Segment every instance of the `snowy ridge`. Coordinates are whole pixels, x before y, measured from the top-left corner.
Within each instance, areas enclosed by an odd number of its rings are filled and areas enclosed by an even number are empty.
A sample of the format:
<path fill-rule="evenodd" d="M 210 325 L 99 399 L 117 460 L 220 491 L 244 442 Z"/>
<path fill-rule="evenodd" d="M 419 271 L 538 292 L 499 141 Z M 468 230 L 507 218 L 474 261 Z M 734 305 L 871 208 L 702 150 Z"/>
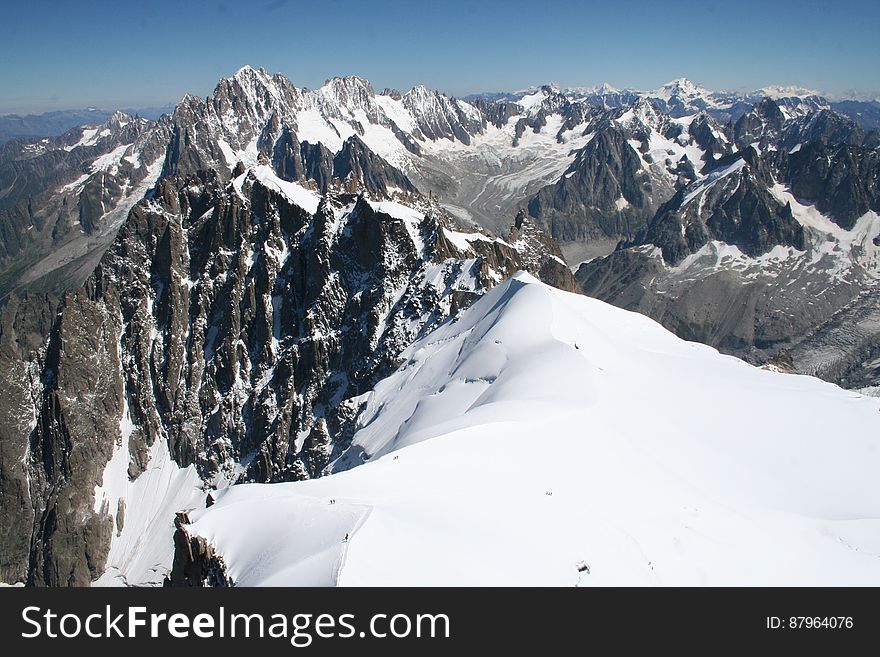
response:
<path fill-rule="evenodd" d="M 188 532 L 206 537 L 223 555 L 231 579 L 238 585 L 450 585 L 473 584 L 586 586 L 611 584 L 832 585 L 880 583 L 880 483 L 877 479 L 880 402 L 811 378 L 763 371 L 701 345 L 681 341 L 647 318 L 547 287 L 522 273 L 490 292 L 463 314 L 412 345 L 405 353 L 406 363 L 372 392 L 351 447 L 335 465 L 336 475 L 294 484 L 236 486 L 225 491 L 211 509 L 196 511 Z M 750 424 L 716 421 L 747 408 Z M 590 574 L 576 572 L 580 561 L 590 564 Z"/>
<path fill-rule="evenodd" d="M 833 278 L 846 279 L 852 269 L 857 267 L 864 271 L 871 279 L 880 280 L 880 246 L 877 242 L 880 231 L 880 217 L 872 210 L 859 218 L 851 230 L 847 230 L 839 226 L 830 218 L 822 214 L 813 206 L 799 202 L 785 185 L 777 184 L 770 189 L 771 194 L 781 203 L 789 204 L 796 220 L 803 226 L 808 237 L 808 255 L 810 265 L 823 269 Z"/>
<path fill-rule="evenodd" d="M 269 166 L 261 165 L 253 169 L 255 178 L 265 186 L 282 194 L 296 205 L 313 214 L 317 211 L 320 201 L 320 196 L 316 193 L 297 183 L 286 181 L 279 178 Z"/>
<path fill-rule="evenodd" d="M 346 140 L 356 135 L 373 151 L 399 168 L 406 169 L 409 165 L 413 139 L 422 141 L 441 139 L 468 141 L 470 136 L 482 132 L 483 120 L 478 110 L 465 102 L 451 98 L 419 85 L 398 99 L 376 94 L 368 80 L 354 76 L 332 78 L 316 90 L 298 88 L 281 74 L 270 75 L 263 69 L 258 70 L 245 66 L 233 75 L 220 81 L 207 103 L 194 98 L 185 98 L 174 115 L 185 122 L 188 114 L 208 130 L 208 135 L 198 135 L 198 139 L 217 142 L 222 152 L 225 166 L 232 168 L 237 160 L 250 167 L 258 164 L 258 153 L 269 146 L 282 127 L 292 130 L 300 142 L 323 145 L 332 153 L 340 152 Z"/>
<path fill-rule="evenodd" d="M 738 158 L 731 164 L 725 167 L 719 168 L 712 171 L 693 185 L 683 199 L 681 205 L 683 206 L 689 203 L 690 201 L 704 193 L 719 181 L 732 174 L 741 171 L 746 165 L 745 159 Z"/>

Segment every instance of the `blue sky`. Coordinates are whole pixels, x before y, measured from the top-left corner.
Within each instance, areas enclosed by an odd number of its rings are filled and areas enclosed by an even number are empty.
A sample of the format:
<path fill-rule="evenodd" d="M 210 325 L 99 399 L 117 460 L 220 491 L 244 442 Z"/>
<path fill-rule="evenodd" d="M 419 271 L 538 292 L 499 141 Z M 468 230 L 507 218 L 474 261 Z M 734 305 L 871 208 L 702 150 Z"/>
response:
<path fill-rule="evenodd" d="M 454 0 L 360 0 L 214 0 L 90 1 L 0 0 L 0 113 L 39 111 L 76 107 L 137 107 L 175 102 L 186 92 L 208 95 L 219 77 L 228 76 L 244 64 L 282 72 L 299 86 L 316 87 L 333 75 L 357 74 L 369 78 L 377 88 L 393 87 L 405 90 L 418 82 L 457 96 L 479 91 L 510 90 L 549 81 L 570 85 L 588 85 L 606 81 L 618 87 L 654 88 L 673 78 L 686 76 L 711 88 L 747 90 L 770 84 L 795 84 L 841 95 L 853 90 L 880 95 L 880 2 L 862 0 L 753 2 L 749 0 L 658 1 Z"/>

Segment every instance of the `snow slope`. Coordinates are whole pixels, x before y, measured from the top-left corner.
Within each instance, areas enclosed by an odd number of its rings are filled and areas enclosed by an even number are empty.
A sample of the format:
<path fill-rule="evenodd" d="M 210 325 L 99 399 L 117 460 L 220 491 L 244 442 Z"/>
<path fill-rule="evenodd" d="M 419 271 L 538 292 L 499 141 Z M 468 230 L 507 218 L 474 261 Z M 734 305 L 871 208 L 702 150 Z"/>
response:
<path fill-rule="evenodd" d="M 205 493 L 194 467 L 180 468 L 170 457 L 164 438 L 157 439 L 151 448 L 149 466 L 135 481 L 128 480 L 127 469 L 129 461 L 128 438 L 123 431 L 123 447 L 117 450 L 105 470 L 101 486 L 96 488 L 96 506 L 113 517 L 115 525 L 104 573 L 93 585 L 100 586 L 161 586 L 165 576 L 169 570 L 173 551 L 174 516 L 177 511 L 204 504 Z M 122 510 L 124 521 L 122 529 L 118 531 L 119 499 L 125 504 Z"/>
<path fill-rule="evenodd" d="M 861 396 L 816 379 L 761 370 L 702 345 L 682 341 L 646 317 L 548 287 L 520 273 L 408 349 L 400 369 L 371 391 L 351 448 L 333 465 L 336 473 L 316 480 L 286 484 L 234 486 L 222 492 L 215 506 L 194 512 L 190 531 L 214 542 L 236 585 L 879 585 L 880 577 L 880 399 Z M 590 573 L 576 569 L 583 560 Z"/>

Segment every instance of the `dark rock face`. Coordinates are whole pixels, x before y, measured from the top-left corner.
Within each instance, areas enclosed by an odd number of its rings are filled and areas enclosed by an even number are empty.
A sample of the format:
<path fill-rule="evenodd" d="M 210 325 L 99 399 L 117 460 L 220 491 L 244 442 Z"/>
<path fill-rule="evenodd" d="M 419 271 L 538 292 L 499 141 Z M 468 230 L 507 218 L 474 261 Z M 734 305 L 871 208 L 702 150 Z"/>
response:
<path fill-rule="evenodd" d="M 880 128 L 880 104 L 877 100 L 869 101 L 860 101 L 844 100 L 832 104 L 832 108 L 837 112 L 844 115 L 857 122 L 865 131 L 872 131 Z"/>
<path fill-rule="evenodd" d="M 676 191 L 696 180 L 700 174 L 714 167 L 716 160 L 732 153 L 733 143 L 723 128 L 704 111 L 690 120 L 678 121 L 663 113 L 657 102 L 639 98 L 632 107 L 610 111 L 589 108 L 582 103 L 570 103 L 563 108 L 568 118 L 562 129 L 571 129 L 576 125 L 586 125 L 583 135 L 592 135 L 591 140 L 578 152 L 570 166 L 556 182 L 542 189 L 527 202 L 528 211 L 558 239 L 566 241 L 587 241 L 608 239 L 632 241 L 643 230 L 662 204 L 674 196 Z"/>
<path fill-rule="evenodd" d="M 386 88 L 382 91 L 381 95 L 387 96 L 393 99 L 398 101 L 402 99 L 402 94 L 396 89 Z"/>
<path fill-rule="evenodd" d="M 558 182 L 543 189 L 528 202 L 528 212 L 558 240 L 584 240 L 601 236 L 633 235 L 642 227 L 649 213 L 649 198 L 652 193 L 651 179 L 642 173 L 640 158 L 628 143 L 626 133 L 612 126 L 599 132 L 582 150 Z M 627 204 L 618 209 L 621 198 Z"/>
<path fill-rule="evenodd" d="M 717 158 L 731 154 L 731 145 L 721 127 L 706 113 L 700 113 L 691 123 L 688 128 L 689 133 L 700 147 L 708 154 L 704 159 L 704 168 L 708 165 L 712 165 Z"/>
<path fill-rule="evenodd" d="M 300 143 L 294 133 L 285 128 L 272 148 L 271 161 L 273 169 L 282 179 L 290 181 L 312 181 L 321 192 L 326 192 L 336 180 L 356 182 L 355 187 L 383 197 L 389 196 L 394 192 L 414 193 L 419 192 L 407 176 L 369 149 L 358 136 L 354 135 L 345 141 L 342 148 L 335 156 L 322 144 Z"/>
<path fill-rule="evenodd" d="M 477 108 L 486 119 L 487 122 L 493 125 L 497 128 L 500 128 L 507 124 L 511 118 L 519 114 L 520 110 L 518 104 L 511 102 L 491 102 L 481 99 L 476 99 L 471 101 L 472 105 Z"/>
<path fill-rule="evenodd" d="M 779 136 L 785 122 L 785 116 L 773 100 L 766 98 L 754 106 L 752 110 L 741 116 L 734 125 L 733 130 L 734 141 L 742 151 L 752 144 L 756 142 L 763 152 Z"/>
<path fill-rule="evenodd" d="M 703 342 L 756 363 L 778 362 L 781 351 L 799 372 L 817 375 L 839 383 L 872 385 L 872 354 L 876 353 L 878 310 L 872 300 L 876 295 L 877 263 L 870 234 L 842 237 L 808 217 L 796 218 L 795 213 L 820 213 L 845 230 L 850 230 L 871 210 L 877 211 L 877 151 L 865 146 L 860 129 L 853 122 L 823 110 L 780 123 L 776 105 L 767 99 L 738 122 L 739 152 L 722 156 L 702 171 L 703 176 L 685 186 L 658 210 L 646 229 L 634 239 L 620 244 L 615 254 L 581 265 L 576 277 L 586 293 L 651 316 L 682 337 Z M 793 209 L 789 194 L 801 202 Z"/>
<path fill-rule="evenodd" d="M 867 148 L 874 149 L 880 148 L 880 129 L 873 129 L 866 134 L 862 145 Z"/>
<path fill-rule="evenodd" d="M 805 115 L 794 120 L 787 125 L 781 136 L 780 145 L 781 149 L 789 151 L 801 144 L 816 142 L 821 142 L 830 146 L 838 146 L 844 144 L 859 146 L 864 142 L 865 134 L 861 127 L 854 121 L 831 110 L 825 109 Z"/>
<path fill-rule="evenodd" d="M 780 163 L 781 177 L 789 183 L 792 191 L 797 197 L 814 201 L 818 210 L 832 218 L 837 224 L 846 229 L 851 229 L 859 218 L 870 210 L 880 211 L 880 154 L 877 150 L 846 144 L 835 147 L 820 141 L 810 143 L 791 154 L 783 155 Z"/>
<path fill-rule="evenodd" d="M 700 182 L 685 188 L 659 210 L 647 229 L 644 240 L 661 248 L 665 261 L 676 265 L 688 255 L 697 251 L 710 240 L 717 240 L 737 246 L 745 253 L 754 257 L 762 255 L 778 244 L 804 249 L 804 228 L 794 219 L 790 207 L 781 204 L 767 192 L 767 182 L 746 163 L 740 154 L 719 159 L 713 171 L 708 172 L 708 182 Z M 754 151 L 744 156 L 755 161 Z M 738 165 L 742 166 L 731 173 L 726 173 Z"/>
<path fill-rule="evenodd" d="M 199 124 L 208 122 L 207 109 L 203 100 L 187 95 L 176 108 L 172 118 L 173 126 L 162 169 L 161 177 L 196 171 L 211 168 L 220 162 L 225 162 L 225 155 L 211 132 L 198 130 Z"/>
<path fill-rule="evenodd" d="M 0 309 L 0 405 L 0 531 L 0 580 L 7 582 L 25 581 L 27 577 L 31 534 L 34 521 L 34 506 L 32 501 L 29 462 L 29 437 L 36 425 L 35 410 L 39 404 L 41 363 L 45 357 L 45 344 L 55 317 L 56 299 L 45 296 L 27 295 L 23 297 L 12 296 Z"/>
<path fill-rule="evenodd" d="M 311 181 L 324 191 L 337 179 L 357 178 L 359 187 L 377 195 L 392 187 L 407 192 L 416 190 L 409 178 L 367 147 L 361 138 L 369 122 L 388 128 L 411 154 L 421 153 L 416 137 L 459 139 L 468 143 L 471 135 L 482 131 L 486 123 L 476 108 L 427 90 L 413 90 L 404 101 L 418 119 L 413 135 L 404 131 L 383 111 L 369 82 L 358 77 L 332 78 L 317 92 L 297 88 L 285 78 L 246 67 L 231 77 L 222 79 L 206 100 L 187 95 L 170 115 L 154 122 L 116 112 L 98 127 L 75 129 L 60 137 L 30 142 L 14 141 L 0 145 L 0 298 L 15 289 L 48 290 L 59 294 L 77 287 L 87 277 L 113 239 L 128 211 L 160 178 L 212 169 L 226 180 L 242 156 L 248 165 L 269 164 L 283 180 Z M 312 143 L 303 137 L 302 112 L 310 112 L 327 122 L 327 134 L 341 138 L 340 126 L 347 124 L 355 134 L 343 146 Z"/>
<path fill-rule="evenodd" d="M 679 189 L 658 211 L 641 234 L 620 244 L 614 254 L 582 265 L 576 276 L 586 293 L 651 316 L 682 337 L 706 343 L 756 363 L 780 361 L 780 351 L 796 370 L 844 383 L 869 385 L 877 339 L 876 277 L 877 265 L 870 240 L 854 236 L 841 240 L 812 221 L 799 222 L 786 193 L 800 201 L 798 212 L 819 212 L 845 230 L 851 230 L 868 211 L 878 211 L 878 157 L 859 125 L 824 108 L 787 118 L 777 103 L 767 98 L 743 115 L 732 128 L 738 152 L 717 155 L 698 178 Z M 691 134 L 708 153 L 713 149 L 708 130 L 694 121 Z M 789 103 L 786 112 L 803 111 Z M 738 251 L 725 250 L 727 245 L 738 246 Z M 774 251 L 779 246 L 796 250 Z"/>
<path fill-rule="evenodd" d="M 333 160 L 333 169 L 335 177 L 343 181 L 352 178 L 367 191 L 389 197 L 393 189 L 409 193 L 414 193 L 418 191 L 406 175 L 393 167 L 380 157 L 371 151 L 356 134 L 348 139 Z"/>
<path fill-rule="evenodd" d="M 52 330 L 42 374 L 43 388 L 38 402 L 39 415 L 30 439 L 30 454 L 33 466 L 31 486 L 35 514 L 28 579 L 30 585 L 71 586 L 86 585 L 101 574 L 113 524 L 109 516 L 93 513 L 94 485 L 100 481 L 104 463 L 111 458 L 118 435 L 123 390 L 119 367 L 119 319 L 113 313 L 116 292 L 90 286 L 64 297 L 59 308 L 59 316 Z"/>
<path fill-rule="evenodd" d="M 744 283 L 735 273 L 722 270 L 701 278 L 672 295 L 652 289 L 646 283 L 654 277 L 664 276 L 665 272 L 663 265 L 643 251 L 626 248 L 596 262 L 583 265 L 577 273 L 577 278 L 586 293 L 601 299 L 648 315 L 684 339 L 703 342 L 726 352 L 746 357 L 754 343 L 772 335 L 779 336 L 784 334 L 772 334 L 763 326 L 764 318 L 769 316 L 767 293 L 758 283 Z"/>
<path fill-rule="evenodd" d="M 581 289 L 564 259 L 558 243 L 525 216 L 522 210 L 517 215 L 505 241 L 518 249 L 518 258 L 510 258 L 519 261 L 517 266 L 536 273 L 543 282 L 563 290 L 580 293 Z"/>
<path fill-rule="evenodd" d="M 186 513 L 178 513 L 175 523 L 174 546 L 174 559 L 172 569 L 164 583 L 166 587 L 233 587 L 234 583 L 227 573 L 222 555 L 217 554 L 203 536 L 190 536 L 186 528 L 189 521 Z"/>
<path fill-rule="evenodd" d="M 442 139 L 457 140 L 467 145 L 471 143 L 471 135 L 481 133 L 485 127 L 485 120 L 476 108 L 461 103 L 444 95 L 421 86 L 417 86 L 402 96 L 404 106 L 411 112 L 417 123 L 418 132 L 415 136 L 423 136 L 432 140 Z"/>
<path fill-rule="evenodd" d="M 333 154 L 322 144 L 300 143 L 295 134 L 288 128 L 284 128 L 274 145 L 271 160 L 272 167 L 279 176 L 286 181 L 313 180 L 320 190 L 327 190 L 333 178 Z"/>
<path fill-rule="evenodd" d="M 729 244 L 737 246 L 745 253 L 754 257 L 762 255 L 777 245 L 791 246 L 799 250 L 804 250 L 804 235 L 802 227 L 793 217 L 790 205 L 782 206 L 771 197 L 766 189 L 755 183 L 754 178 L 748 171 L 744 171 L 739 188 L 723 203 L 717 206 L 706 222 L 709 236 Z"/>

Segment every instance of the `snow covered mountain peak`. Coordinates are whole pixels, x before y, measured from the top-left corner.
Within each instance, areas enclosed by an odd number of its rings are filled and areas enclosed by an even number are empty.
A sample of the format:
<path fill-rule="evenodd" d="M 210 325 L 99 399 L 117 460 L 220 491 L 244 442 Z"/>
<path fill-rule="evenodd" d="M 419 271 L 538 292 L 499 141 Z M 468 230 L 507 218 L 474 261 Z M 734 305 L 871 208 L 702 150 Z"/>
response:
<path fill-rule="evenodd" d="M 552 82 L 542 84 L 534 85 L 517 90 L 511 94 L 515 96 L 522 96 L 531 95 L 543 90 L 546 93 L 557 93 L 561 91 L 561 88 L 559 84 Z"/>
<path fill-rule="evenodd" d="M 685 77 L 681 77 L 670 81 L 662 85 L 656 93 L 657 97 L 665 98 L 669 98 L 676 95 L 691 96 L 704 96 L 711 93 L 709 90 Z"/>
<path fill-rule="evenodd" d="M 243 92 L 248 97 L 254 97 L 268 94 L 277 98 L 283 95 L 282 88 L 290 89 L 294 86 L 286 77 L 279 73 L 271 75 L 263 68 L 256 69 L 246 65 L 238 70 L 231 76 L 220 80 L 215 88 L 214 94 L 215 96 L 227 89 Z"/>
<path fill-rule="evenodd" d="M 408 91 L 403 94 L 403 98 L 407 99 L 407 104 L 414 107 L 427 108 L 436 105 L 440 98 L 446 98 L 443 94 L 429 88 L 423 84 L 416 84 Z"/>
<path fill-rule="evenodd" d="M 558 85 L 554 84 L 548 84 L 521 92 L 522 95 L 515 101 L 527 116 L 533 116 L 542 111 L 548 113 L 558 112 L 561 106 L 566 100 L 565 96 Z"/>
<path fill-rule="evenodd" d="M 579 96 L 594 95 L 604 95 L 621 93 L 623 90 L 616 87 L 607 82 L 602 82 L 604 83 L 590 86 L 579 86 L 567 87 L 562 91 L 567 95 Z"/>
<path fill-rule="evenodd" d="M 415 126 L 419 128 L 420 135 L 431 140 L 443 139 L 456 140 L 468 145 L 471 143 L 471 136 L 483 132 L 485 121 L 478 109 L 464 101 L 456 100 L 419 84 L 403 95 L 401 103 L 411 116 Z"/>
<path fill-rule="evenodd" d="M 603 82 L 595 89 L 599 93 L 618 93 L 622 90 L 616 87 L 615 87 L 607 82 Z"/>
<path fill-rule="evenodd" d="M 370 82 L 364 78 L 357 76 L 337 76 L 327 80 L 318 90 L 324 97 L 341 105 L 348 105 L 353 103 L 358 106 L 362 107 L 368 103 L 376 94 Z"/>
<path fill-rule="evenodd" d="M 657 109 L 652 100 L 647 98 L 641 97 L 631 107 L 624 109 L 618 110 L 618 123 L 629 126 L 639 125 L 654 129 L 657 129 L 663 122 L 665 118 Z"/>
<path fill-rule="evenodd" d="M 121 110 L 116 110 L 106 120 L 104 125 L 111 129 L 122 128 L 132 121 L 134 117 Z"/>
<path fill-rule="evenodd" d="M 703 346 L 678 339 L 647 318 L 584 297 L 560 292 L 520 273 L 488 293 L 467 310 L 409 347 L 400 368 L 371 391 L 350 448 L 337 464 L 338 473 L 307 482 L 230 487 L 211 508 L 193 510 L 183 536 L 202 536 L 222 558 L 222 578 L 236 585 L 681 585 L 861 584 L 880 582 L 880 567 L 870 547 L 878 528 L 877 434 L 880 400 L 857 396 L 813 379 L 760 370 Z M 750 424 L 717 420 L 747 411 Z M 577 563 L 590 563 L 589 575 L 578 573 Z"/>
<path fill-rule="evenodd" d="M 249 64 L 245 64 L 238 69 L 229 79 L 239 78 L 237 79 L 252 77 L 258 73 L 258 69 L 256 69 Z M 266 73 L 264 69 L 260 68 L 259 71 Z"/>
<path fill-rule="evenodd" d="M 674 116 L 683 116 L 698 111 L 716 107 L 720 104 L 726 104 L 729 99 L 723 94 L 713 92 L 698 84 L 686 78 L 680 78 L 666 83 L 659 90 L 644 93 L 643 96 L 663 101 L 670 113 Z"/>

